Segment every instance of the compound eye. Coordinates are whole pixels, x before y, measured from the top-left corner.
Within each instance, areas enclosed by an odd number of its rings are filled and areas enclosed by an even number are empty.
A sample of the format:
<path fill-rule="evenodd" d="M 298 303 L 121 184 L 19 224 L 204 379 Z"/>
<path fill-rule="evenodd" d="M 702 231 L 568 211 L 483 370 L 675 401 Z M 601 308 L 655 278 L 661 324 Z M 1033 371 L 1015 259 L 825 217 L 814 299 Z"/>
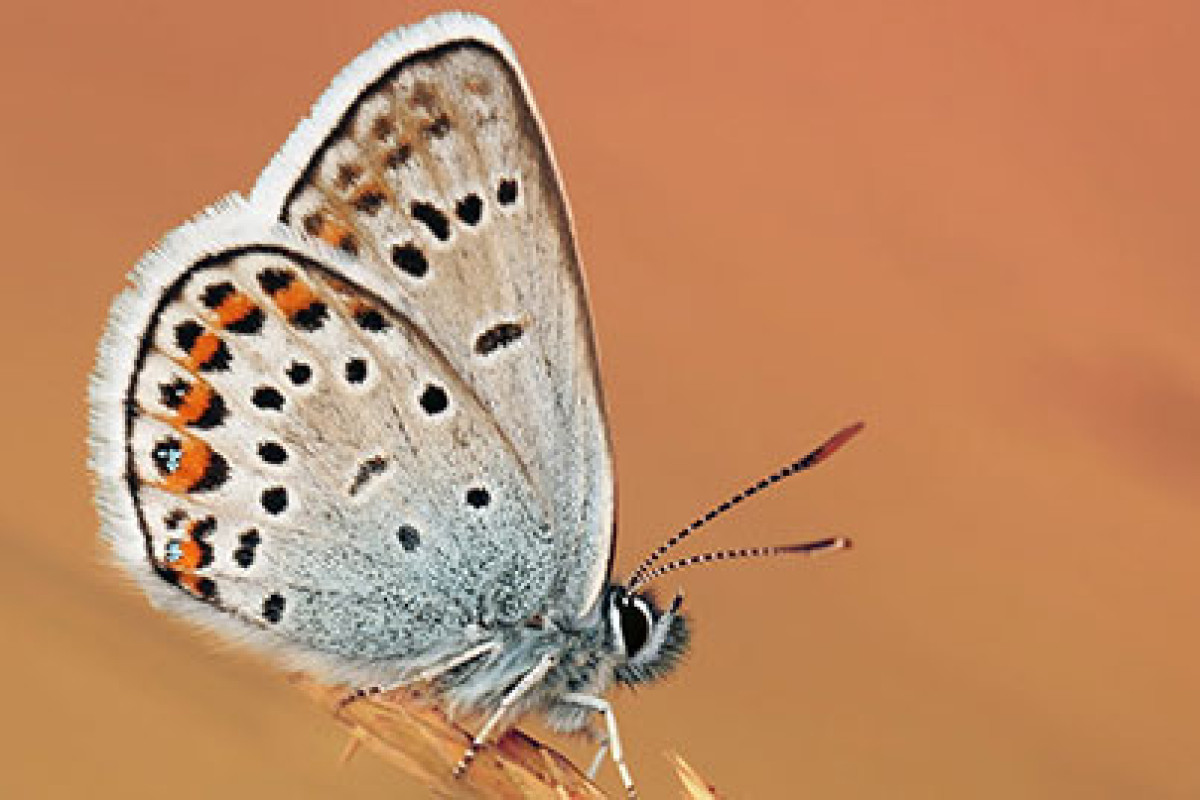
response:
<path fill-rule="evenodd" d="M 634 599 L 620 606 L 620 623 L 627 656 L 632 658 L 641 650 L 648 640 L 652 624 L 651 614 L 649 608 L 645 602 L 638 598 Z"/>

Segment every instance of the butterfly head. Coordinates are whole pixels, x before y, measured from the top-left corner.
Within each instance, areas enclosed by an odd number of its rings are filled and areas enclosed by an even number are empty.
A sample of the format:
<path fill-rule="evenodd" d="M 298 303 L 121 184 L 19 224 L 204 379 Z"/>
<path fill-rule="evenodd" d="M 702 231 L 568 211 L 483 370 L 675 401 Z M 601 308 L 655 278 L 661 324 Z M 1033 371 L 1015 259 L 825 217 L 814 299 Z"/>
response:
<path fill-rule="evenodd" d="M 614 585 L 609 588 L 605 602 L 606 620 L 611 638 L 618 656 L 614 675 L 618 682 L 630 685 L 653 681 L 665 675 L 674 668 L 687 648 L 689 633 L 687 620 L 680 610 L 683 596 L 679 593 L 665 610 L 660 608 L 652 596 L 646 593 L 632 592 L 622 585 Z"/>

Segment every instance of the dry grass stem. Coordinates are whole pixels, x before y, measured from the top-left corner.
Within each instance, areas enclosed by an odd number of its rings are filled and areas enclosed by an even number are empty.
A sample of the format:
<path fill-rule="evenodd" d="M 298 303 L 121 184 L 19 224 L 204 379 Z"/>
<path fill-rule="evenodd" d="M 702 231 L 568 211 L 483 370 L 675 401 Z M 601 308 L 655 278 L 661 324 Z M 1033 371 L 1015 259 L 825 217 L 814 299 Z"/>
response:
<path fill-rule="evenodd" d="M 471 741 L 471 735 L 448 719 L 434 704 L 422 698 L 418 690 L 403 689 L 342 703 L 347 695 L 346 687 L 322 685 L 302 675 L 294 675 L 291 680 L 349 729 L 352 738 L 341 758 L 346 761 L 362 744 L 428 786 L 435 796 L 447 798 L 498 798 L 502 800 L 586 800 L 605 797 L 565 756 L 512 728 L 496 742 L 485 747 L 462 779 L 452 778 L 452 770 Z"/>
<path fill-rule="evenodd" d="M 685 800 L 719 800 L 720 796 L 714 787 L 709 784 L 681 757 L 677 754 L 670 754 L 670 757 L 683 784 L 684 790 L 682 796 Z"/>

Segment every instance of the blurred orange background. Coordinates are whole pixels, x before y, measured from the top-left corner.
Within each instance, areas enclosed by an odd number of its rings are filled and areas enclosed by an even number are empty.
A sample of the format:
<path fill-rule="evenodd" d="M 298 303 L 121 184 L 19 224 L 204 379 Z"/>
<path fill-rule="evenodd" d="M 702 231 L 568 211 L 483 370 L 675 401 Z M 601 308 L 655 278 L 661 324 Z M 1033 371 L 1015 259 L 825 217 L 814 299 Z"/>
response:
<path fill-rule="evenodd" d="M 788 541 L 836 531 L 854 536 L 858 549 L 817 563 L 750 563 L 679 574 L 698 628 L 690 661 L 666 685 L 615 698 L 632 766 L 646 797 L 678 796 L 664 750 L 678 750 L 731 798 L 1187 798 L 1200 796 L 1194 733 L 1200 713 L 1200 312 L 1200 54 L 1200 6 L 1193 2 L 944 3 L 871 0 L 720 4 L 575 1 L 480 3 L 514 43 L 548 125 L 573 202 L 592 293 L 619 467 L 621 571 L 704 507 L 861 417 L 868 431 L 828 464 L 742 509 L 684 550 Z M 4 632 L 3 797 L 418 797 L 419 787 L 368 753 L 338 769 L 343 731 L 261 662 L 220 649 L 149 607 L 102 562 L 85 463 L 85 381 L 108 306 L 126 271 L 159 236 L 230 189 L 245 189 L 330 78 L 381 33 L 445 6 L 426 2 L 20 3 L 9 4 L 0 47 L 4 230 L 0 486 L 0 627 Z"/>

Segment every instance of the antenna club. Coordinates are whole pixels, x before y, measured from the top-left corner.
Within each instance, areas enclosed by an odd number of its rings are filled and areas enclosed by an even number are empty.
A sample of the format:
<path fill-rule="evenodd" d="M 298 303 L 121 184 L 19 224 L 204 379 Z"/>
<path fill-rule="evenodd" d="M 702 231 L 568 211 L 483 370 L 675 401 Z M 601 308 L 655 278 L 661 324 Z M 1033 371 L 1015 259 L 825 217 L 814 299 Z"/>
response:
<path fill-rule="evenodd" d="M 851 540 L 845 537 L 828 537 L 823 539 L 795 544 L 775 546 L 771 548 L 777 554 L 789 554 L 816 555 L 839 550 L 851 549 L 853 545 Z"/>
<path fill-rule="evenodd" d="M 844 428 L 828 439 L 814 454 L 811 464 L 815 464 L 829 457 L 865 428 L 865 422 L 860 420 Z"/>

